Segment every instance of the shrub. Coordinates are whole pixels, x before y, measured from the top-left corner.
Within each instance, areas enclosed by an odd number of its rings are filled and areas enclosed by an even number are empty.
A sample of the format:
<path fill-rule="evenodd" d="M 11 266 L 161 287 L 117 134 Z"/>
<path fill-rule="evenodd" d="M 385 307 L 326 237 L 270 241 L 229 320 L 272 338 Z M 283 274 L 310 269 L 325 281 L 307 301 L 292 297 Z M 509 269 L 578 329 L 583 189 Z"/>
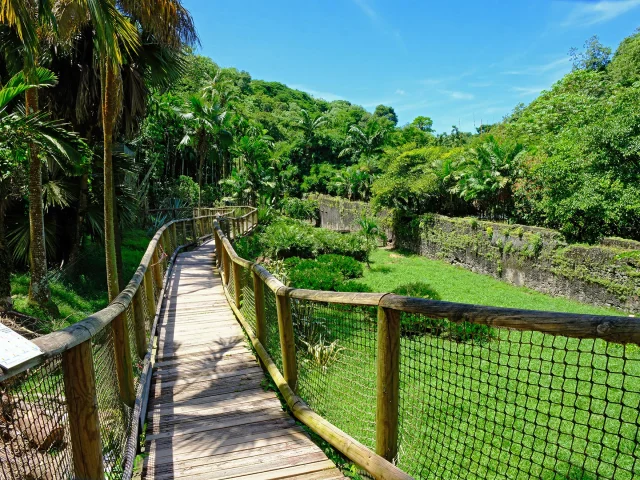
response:
<path fill-rule="evenodd" d="M 408 337 L 419 336 L 425 334 L 436 336 L 447 335 L 445 336 L 451 340 L 458 342 L 466 342 L 472 340 L 476 342 L 483 343 L 490 340 L 493 336 L 493 331 L 487 325 L 480 325 L 469 322 L 460 322 L 462 323 L 451 322 L 445 319 L 437 319 L 429 318 L 419 314 L 412 314 L 404 313 L 401 318 L 401 335 Z M 435 300 L 440 300 L 439 294 L 427 283 L 420 282 L 413 283 L 402 285 L 393 290 L 395 294 Z"/>
<path fill-rule="evenodd" d="M 311 258 L 323 254 L 336 254 L 345 255 L 360 260 L 365 260 L 367 250 L 364 240 L 356 234 L 343 234 L 325 229 L 317 228 L 298 220 L 280 218 L 265 228 L 260 237 L 264 255 L 273 258 L 286 258 L 296 256 L 304 258 Z"/>
<path fill-rule="evenodd" d="M 281 213 L 286 216 L 294 219 L 303 220 L 315 220 L 319 218 L 319 206 L 317 200 L 311 199 L 303 199 L 292 197 L 287 197 L 282 200 L 281 205 Z"/>
<path fill-rule="evenodd" d="M 492 239 L 494 231 L 492 227 L 490 226 L 489 225 L 486 229 L 487 236 L 488 236 L 490 240 Z"/>
<path fill-rule="evenodd" d="M 365 285 L 353 280 L 348 280 L 343 282 L 337 287 L 337 291 L 342 292 L 352 292 L 369 293 L 373 291 L 369 286 Z"/>
<path fill-rule="evenodd" d="M 326 264 L 334 270 L 338 271 L 347 279 L 360 278 L 363 274 L 363 265 L 351 257 L 335 254 L 324 254 L 317 257 L 317 261 L 320 263 Z"/>
<path fill-rule="evenodd" d="M 298 262 L 289 272 L 288 276 L 290 285 L 295 288 L 318 290 L 336 291 L 337 287 L 343 282 L 344 278 L 340 272 L 332 269 L 329 265 L 317 262 L 313 260 L 303 259 Z"/>

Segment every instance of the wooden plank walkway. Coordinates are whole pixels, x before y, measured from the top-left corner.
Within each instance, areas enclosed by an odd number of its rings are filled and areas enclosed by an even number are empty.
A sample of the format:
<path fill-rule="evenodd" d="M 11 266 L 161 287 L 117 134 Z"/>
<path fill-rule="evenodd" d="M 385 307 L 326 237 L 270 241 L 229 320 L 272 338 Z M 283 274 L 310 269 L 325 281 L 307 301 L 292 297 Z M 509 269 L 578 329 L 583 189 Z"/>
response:
<path fill-rule="evenodd" d="M 248 348 L 240 326 L 226 300 L 220 278 L 213 271 L 214 246 L 211 242 L 178 257 L 168 288 L 160 319 L 158 349 L 152 380 L 147 418 L 146 449 L 148 455 L 144 463 L 142 477 L 148 479 L 192 478 L 197 479 L 225 479 L 238 478 L 254 480 L 285 479 L 339 479 L 346 478 L 282 408 L 275 394 L 260 387 L 265 375 Z"/>

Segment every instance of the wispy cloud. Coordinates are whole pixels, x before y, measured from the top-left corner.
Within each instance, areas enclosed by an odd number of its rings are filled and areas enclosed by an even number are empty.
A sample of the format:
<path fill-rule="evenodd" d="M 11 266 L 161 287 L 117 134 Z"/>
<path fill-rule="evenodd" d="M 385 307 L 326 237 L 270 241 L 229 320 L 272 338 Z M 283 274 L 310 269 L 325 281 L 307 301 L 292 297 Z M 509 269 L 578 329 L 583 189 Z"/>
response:
<path fill-rule="evenodd" d="M 439 92 L 448 95 L 451 99 L 456 100 L 471 100 L 475 98 L 473 94 L 459 91 L 441 90 Z"/>
<path fill-rule="evenodd" d="M 564 69 L 568 67 L 570 63 L 570 58 L 566 56 L 549 62 L 545 64 L 528 66 L 523 68 L 500 72 L 505 75 L 538 75 Z"/>
<path fill-rule="evenodd" d="M 371 5 L 368 0 L 352 0 L 355 5 L 369 18 L 374 27 L 386 35 L 391 36 L 396 41 L 398 45 L 404 49 L 405 47 L 400 31 L 392 27 L 388 23 Z"/>
<path fill-rule="evenodd" d="M 640 5 L 640 0 L 603 0 L 599 1 L 581 1 L 572 9 L 568 16 L 561 25 L 566 27 L 569 26 L 588 26 L 609 21 L 632 10 Z"/>
<path fill-rule="evenodd" d="M 525 97 L 526 96 L 530 96 L 537 95 L 542 91 L 546 89 L 546 87 L 538 86 L 534 86 L 532 87 L 512 87 L 511 90 L 519 94 L 519 96 Z"/>
<path fill-rule="evenodd" d="M 397 89 L 395 93 L 398 95 L 402 95 L 402 96 L 406 94 L 406 91 L 402 89 Z"/>
<path fill-rule="evenodd" d="M 490 87 L 494 85 L 493 82 L 492 82 L 486 81 L 488 82 L 471 82 L 468 84 L 470 87 L 479 88 L 483 88 Z"/>
<path fill-rule="evenodd" d="M 319 91 L 300 84 L 294 84 L 289 87 L 298 90 L 303 91 L 311 95 L 316 98 L 325 100 L 329 102 L 336 100 L 343 100 L 344 97 L 334 93 L 328 92 Z"/>

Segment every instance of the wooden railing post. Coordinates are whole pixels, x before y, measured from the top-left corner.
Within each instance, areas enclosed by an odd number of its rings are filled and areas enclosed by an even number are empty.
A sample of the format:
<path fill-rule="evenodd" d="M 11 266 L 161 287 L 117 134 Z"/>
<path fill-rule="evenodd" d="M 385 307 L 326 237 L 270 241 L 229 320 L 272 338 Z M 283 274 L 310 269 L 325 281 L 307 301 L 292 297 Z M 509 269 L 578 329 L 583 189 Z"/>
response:
<path fill-rule="evenodd" d="M 152 257 L 152 262 L 153 266 L 152 267 L 154 279 L 158 295 L 161 290 L 163 285 L 163 279 L 162 266 L 161 266 L 158 254 L 158 250 L 157 246 L 154 250 Z"/>
<path fill-rule="evenodd" d="M 232 262 L 233 273 L 234 281 L 234 299 L 237 307 L 240 308 L 242 300 L 242 270 L 241 265 L 235 262 Z"/>
<path fill-rule="evenodd" d="M 232 239 L 234 239 L 234 241 L 237 237 L 237 220 L 235 217 L 231 219 L 232 229 Z"/>
<path fill-rule="evenodd" d="M 145 272 L 144 281 L 145 294 L 147 302 L 147 309 L 150 317 L 153 319 L 155 315 L 156 309 L 156 304 L 154 294 L 152 271 L 153 267 L 149 266 Z M 150 261 L 153 262 L 153 259 Z"/>
<path fill-rule="evenodd" d="M 135 332 L 137 353 L 139 359 L 144 359 L 147 350 L 146 323 L 144 313 L 144 308 L 142 294 L 143 285 L 140 283 L 133 298 L 133 310 L 135 326 Z"/>
<path fill-rule="evenodd" d="M 68 414 L 68 419 L 74 469 L 74 478 L 93 480 L 102 480 L 104 476 L 103 456 L 101 443 L 95 377 L 93 362 L 91 341 L 88 340 L 62 353 L 62 364 L 65 394 Z"/>
<path fill-rule="evenodd" d="M 221 239 L 217 230 L 214 230 L 214 237 L 216 256 L 216 267 L 220 269 L 222 262 L 221 254 L 222 256 L 222 243 Z"/>
<path fill-rule="evenodd" d="M 223 243 L 223 247 L 221 251 L 221 252 L 223 267 L 223 275 L 224 285 L 227 285 L 229 282 L 230 269 L 229 262 L 229 256 Z"/>
<path fill-rule="evenodd" d="M 176 228 L 176 224 L 174 223 L 172 223 L 171 228 L 171 232 L 173 243 L 173 250 L 177 249 L 178 245 L 179 245 L 177 233 Z"/>
<path fill-rule="evenodd" d="M 188 243 L 187 228 L 187 222 L 185 221 L 182 222 L 183 238 L 183 243 Z"/>
<path fill-rule="evenodd" d="M 377 401 L 376 424 L 376 453 L 392 463 L 397 456 L 398 440 L 399 391 L 400 361 L 400 312 L 392 309 L 378 307 L 377 356 Z"/>
<path fill-rule="evenodd" d="M 259 341 L 264 345 L 266 345 L 266 326 L 265 307 L 264 284 L 259 274 L 252 270 L 254 293 L 254 295 L 256 326 L 256 335 Z"/>
<path fill-rule="evenodd" d="M 121 400 L 128 406 L 133 407 L 135 401 L 136 393 L 134 389 L 133 368 L 127 324 L 128 320 L 125 310 L 114 319 L 111 324 L 112 328 L 114 348 L 115 350 L 115 362 Z"/>
<path fill-rule="evenodd" d="M 297 369 L 295 347 L 293 324 L 292 319 L 290 298 L 287 291 L 288 287 L 281 287 L 276 294 L 276 301 L 280 340 L 282 355 L 283 372 L 285 380 L 289 385 L 295 393 L 297 385 Z M 284 288 L 285 292 L 281 293 Z"/>
<path fill-rule="evenodd" d="M 192 226 L 193 238 L 193 242 L 196 243 L 198 238 L 197 229 L 197 223 L 195 219 L 192 219 Z"/>

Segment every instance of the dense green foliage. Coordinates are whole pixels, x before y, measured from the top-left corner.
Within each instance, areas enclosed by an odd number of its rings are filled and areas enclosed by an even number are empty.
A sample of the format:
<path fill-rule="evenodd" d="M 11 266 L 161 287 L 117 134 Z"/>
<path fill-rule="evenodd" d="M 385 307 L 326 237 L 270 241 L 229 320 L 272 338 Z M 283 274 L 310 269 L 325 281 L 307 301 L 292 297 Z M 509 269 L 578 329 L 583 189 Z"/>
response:
<path fill-rule="evenodd" d="M 259 205 L 261 220 L 280 210 L 289 217 L 307 221 L 317 219 L 317 206 L 304 195 L 315 192 L 372 202 L 376 206 L 396 209 L 400 218 L 436 212 L 452 215 L 471 215 L 557 228 L 570 240 L 591 241 L 605 235 L 640 238 L 640 65 L 640 32 L 625 39 L 613 55 L 593 37 L 582 51 L 573 51 L 574 70 L 529 105 L 520 105 L 501 122 L 468 134 L 455 127 L 448 133 L 434 133 L 432 119 L 423 115 L 402 126 L 392 106 L 378 105 L 372 113 L 343 100 L 325 101 L 279 83 L 253 79 L 249 73 L 216 65 L 213 61 L 187 50 L 167 52 L 155 44 L 141 46 L 134 63 L 120 67 L 123 106 L 115 133 L 115 232 L 119 264 L 121 231 L 139 227 L 146 210 L 224 203 Z M 42 152 L 48 267 L 57 266 L 72 276 L 88 244 L 104 239 L 104 191 L 101 153 L 100 78 L 89 66 L 97 53 L 89 32 L 79 32 L 72 50 L 47 47 L 47 67 L 60 81 L 54 86 L 39 88 L 44 120 L 73 132 L 60 138 L 78 139 L 77 155 Z M 7 127 L 15 146 L 0 142 L 0 261 L 14 272 L 27 268 L 28 226 L 26 221 L 28 161 L 24 143 L 14 127 Z M 269 227 L 273 239 L 253 249 L 253 255 L 309 257 L 331 252 L 365 260 L 376 242 L 374 225 L 364 237 L 311 233 L 309 224 L 277 222 Z M 8 52 L 0 69 L 0 84 L 7 84 L 21 64 Z M 2 107 L 3 122 L 18 117 L 22 100 L 16 99 Z M 86 70 L 91 73 L 81 85 L 78 80 Z M 168 217 L 156 213 L 153 225 Z M 68 108 L 77 100 L 78 108 Z"/>

